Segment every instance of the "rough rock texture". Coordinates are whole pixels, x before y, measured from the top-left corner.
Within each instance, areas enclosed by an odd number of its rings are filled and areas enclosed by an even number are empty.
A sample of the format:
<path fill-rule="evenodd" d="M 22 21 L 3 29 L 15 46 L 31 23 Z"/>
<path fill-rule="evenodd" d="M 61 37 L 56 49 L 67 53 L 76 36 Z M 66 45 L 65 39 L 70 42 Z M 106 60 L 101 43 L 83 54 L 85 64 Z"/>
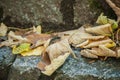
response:
<path fill-rule="evenodd" d="M 89 0 L 76 0 L 76 3 L 74 7 L 74 21 L 76 25 L 80 25 L 93 22 L 93 21 L 97 15 L 95 14 L 99 14 L 98 11 L 100 10 L 97 10 L 95 11 L 90 8 Z"/>
<path fill-rule="evenodd" d="M 74 58 L 69 58 L 61 68 L 56 71 L 56 75 L 54 79 L 55 80 L 119 80 L 120 78 L 120 63 L 119 65 L 120 59 L 112 59 L 114 58 L 110 59 L 110 58 L 105 61 L 102 61 L 98 60 L 92 63 L 88 63 L 92 60 L 84 58 L 80 56 L 79 55 L 79 59 L 78 60 L 72 59 Z M 79 54 L 79 51 L 76 50 L 75 53 Z"/>
<path fill-rule="evenodd" d="M 4 8 L 0 7 L 0 22 L 2 22 L 3 14 L 3 9 Z"/>
<path fill-rule="evenodd" d="M 105 1 L 106 0 L 76 0 L 76 2 L 74 8 L 74 21 L 76 25 L 80 26 L 84 24 L 91 23 L 89 24 L 94 24 L 95 23 L 97 18 L 100 14 L 100 13 L 104 12 L 106 16 L 107 15 L 109 17 L 113 16 L 111 17 L 114 18 L 115 18 L 114 15 L 115 15 L 113 11 L 112 10 Z"/>
<path fill-rule="evenodd" d="M 101 5 L 100 7 L 101 2 L 100 4 L 101 1 L 103 5 L 105 1 L 105 0 L 70 0 L 35 0 L 20 0 L 22 1 L 16 0 L 17 1 L 11 0 L 0 0 L 0 5 L 3 9 L 4 14 L 3 15 L 3 22 L 10 26 L 21 27 L 31 27 L 33 25 L 37 25 L 42 24 L 44 30 L 45 29 L 54 30 L 58 29 L 60 31 L 67 29 L 72 29 L 77 27 L 81 27 L 79 26 L 82 25 L 86 23 L 94 23 L 94 22 L 97 18 L 99 14 L 103 11 L 106 6 L 100 9 Z M 111 9 L 107 11 L 110 15 L 112 10 L 112 9 Z M 106 9 L 108 9 L 107 7 Z"/>
<path fill-rule="evenodd" d="M 40 23 L 45 22 L 48 23 L 46 22 L 56 23 L 58 24 L 63 23 L 62 16 L 62 15 L 59 10 L 60 8 L 61 0 L 20 0 L 22 1 L 16 0 L 17 1 L 11 0 L 0 0 L 1 6 L 2 6 L 4 10 L 4 14 L 3 17 L 10 20 L 11 23 L 17 23 L 21 22 L 19 23 L 23 25 L 26 24 L 28 24 L 33 23 L 31 24 L 37 25 L 42 24 Z"/>
<path fill-rule="evenodd" d="M 40 75 L 41 75 L 40 70 L 37 69 L 36 66 L 40 59 L 40 57 L 33 57 L 35 56 L 29 57 L 25 57 L 17 56 L 17 57 L 15 61 L 11 67 L 11 69 L 9 73 L 8 80 L 38 80 Z"/>
<path fill-rule="evenodd" d="M 101 8 L 102 12 L 104 12 L 105 15 L 107 15 L 109 18 L 116 19 L 117 20 L 117 16 L 115 15 L 115 12 L 112 10 L 112 8 L 109 6 L 105 0 L 95 0 L 94 3 L 91 4 L 94 4 L 94 6 L 91 6 L 91 7 L 97 6 L 98 8 Z M 112 0 L 112 1 L 117 1 L 117 0 Z M 99 2 L 99 5 L 97 4 L 97 2 Z M 95 1 L 97 1 L 96 3 Z M 116 3 L 115 4 L 116 4 Z M 98 6 L 97 5 L 98 5 Z M 93 8 L 94 9 L 94 8 Z"/>
<path fill-rule="evenodd" d="M 12 64 L 15 58 L 15 55 L 12 55 L 11 49 L 8 47 L 4 47 L 0 48 L 0 80 L 6 80 L 9 72 L 10 67 Z"/>
<path fill-rule="evenodd" d="M 9 72 L 8 80 L 119 80 L 120 78 L 120 63 L 119 65 L 120 59 L 110 58 L 105 61 L 97 60 L 95 62 L 91 63 L 90 64 L 91 60 L 92 59 L 88 59 L 80 56 L 79 51 L 80 53 L 79 49 L 75 49 L 74 51 L 77 56 L 78 54 L 78 60 L 75 59 L 70 56 L 66 61 L 63 66 L 60 67 L 53 75 L 49 77 L 43 74 L 41 74 L 40 69 L 39 71 L 36 67 L 36 64 L 40 61 L 40 57 L 36 57 L 32 56 L 33 57 L 27 57 L 17 56 L 17 57 L 12 66 L 11 67 L 10 71 Z M 0 74 L 0 75 L 5 76 L 6 76 L 7 79 L 7 75 L 5 74 Z M 5 79 L 0 79 L 1 80 L 7 80 Z M 7 60 L 6 58 L 5 62 Z M 5 51 L 5 48 L 4 49 Z M 10 60 L 10 57 L 9 58 Z"/>

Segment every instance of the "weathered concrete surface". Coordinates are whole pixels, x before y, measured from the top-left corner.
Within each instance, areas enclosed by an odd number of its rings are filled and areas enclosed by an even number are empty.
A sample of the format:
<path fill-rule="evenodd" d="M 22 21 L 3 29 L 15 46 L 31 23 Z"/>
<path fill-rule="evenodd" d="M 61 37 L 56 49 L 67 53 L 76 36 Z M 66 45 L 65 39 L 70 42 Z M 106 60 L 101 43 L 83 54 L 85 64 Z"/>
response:
<path fill-rule="evenodd" d="M 40 57 L 39 56 L 37 57 L 31 56 L 33 57 L 25 57 L 17 56 L 17 57 L 15 61 L 11 67 L 11 69 L 9 73 L 8 80 L 38 80 L 40 75 L 41 75 L 40 70 L 37 69 L 36 66 L 39 61 L 40 61 Z"/>
<path fill-rule="evenodd" d="M 15 58 L 15 55 L 12 55 L 11 49 L 8 47 L 1 47 L 0 50 L 0 80 L 6 80 L 9 72 L 10 67 L 12 64 Z"/>

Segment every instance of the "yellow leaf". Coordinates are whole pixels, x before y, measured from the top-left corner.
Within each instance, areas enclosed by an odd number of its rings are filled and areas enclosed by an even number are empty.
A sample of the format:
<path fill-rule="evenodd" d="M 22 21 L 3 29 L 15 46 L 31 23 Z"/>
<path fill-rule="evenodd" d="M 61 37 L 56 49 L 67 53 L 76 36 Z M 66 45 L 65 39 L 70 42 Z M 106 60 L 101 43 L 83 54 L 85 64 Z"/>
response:
<path fill-rule="evenodd" d="M 108 23 L 108 19 L 106 15 L 105 17 L 103 13 L 101 13 L 96 22 L 96 23 L 103 24 L 107 24 Z"/>
<path fill-rule="evenodd" d="M 14 47 L 13 48 L 12 53 L 15 54 L 19 54 L 23 52 L 31 50 L 30 49 L 30 45 L 32 44 L 28 43 L 24 43 L 20 44 L 17 48 L 16 46 Z"/>
<path fill-rule="evenodd" d="M 113 42 L 109 43 L 107 43 L 104 45 L 108 48 L 115 47 L 117 45 Z"/>
<path fill-rule="evenodd" d="M 112 29 L 114 30 L 118 28 L 118 24 L 117 21 L 116 21 L 112 19 L 106 18 L 108 17 L 103 15 L 105 14 L 102 13 L 101 14 L 98 18 L 96 22 L 96 23 L 101 24 L 107 24 L 107 23 L 111 24 Z"/>
<path fill-rule="evenodd" d="M 44 50 L 44 48 L 45 47 L 41 46 L 39 47 L 38 47 L 32 50 L 28 50 L 30 51 L 19 53 L 23 56 L 29 56 L 36 55 L 34 56 L 41 55 Z"/>

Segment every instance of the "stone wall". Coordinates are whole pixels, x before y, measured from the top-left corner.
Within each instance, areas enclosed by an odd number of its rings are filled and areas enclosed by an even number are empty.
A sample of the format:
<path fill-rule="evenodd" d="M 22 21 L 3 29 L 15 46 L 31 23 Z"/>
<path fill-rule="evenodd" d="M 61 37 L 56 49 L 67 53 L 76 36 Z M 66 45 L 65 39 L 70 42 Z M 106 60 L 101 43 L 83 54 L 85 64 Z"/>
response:
<path fill-rule="evenodd" d="M 0 10 L 2 13 L 2 10 L 3 8 L 3 14 L 3 18 L 1 17 L 3 22 L 10 26 L 21 27 L 30 27 L 33 25 L 37 25 L 41 24 L 44 29 L 53 30 L 62 30 L 71 29 L 79 27 L 84 24 L 89 23 L 95 23 L 95 21 L 100 13 L 103 12 L 107 13 L 103 10 L 105 9 L 105 10 L 107 9 L 108 16 L 109 14 L 113 16 L 114 14 L 110 13 L 113 12 L 111 8 L 107 5 L 105 4 L 104 6 L 106 7 L 102 7 L 101 3 L 102 4 L 106 3 L 105 2 L 104 0 L 0 0 L 0 5 L 1 9 Z M 0 15 L 2 15 L 2 14 L 1 12 Z"/>

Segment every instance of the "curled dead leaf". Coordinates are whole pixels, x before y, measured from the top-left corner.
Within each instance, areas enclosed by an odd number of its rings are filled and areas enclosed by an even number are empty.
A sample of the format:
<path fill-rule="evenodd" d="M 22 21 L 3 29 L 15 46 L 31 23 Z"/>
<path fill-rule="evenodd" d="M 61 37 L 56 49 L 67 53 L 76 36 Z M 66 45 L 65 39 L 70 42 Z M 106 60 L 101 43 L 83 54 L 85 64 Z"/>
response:
<path fill-rule="evenodd" d="M 58 57 L 59 55 L 64 54 L 64 52 L 72 53 L 73 56 L 75 57 L 75 56 L 71 48 L 70 47 L 70 46 L 67 39 L 63 40 L 62 40 L 51 45 L 46 49 L 46 52 L 49 53 L 50 60 L 54 60 L 53 59 Z"/>
<path fill-rule="evenodd" d="M 36 34 L 41 34 L 42 33 L 42 29 L 40 25 L 36 26 L 38 27 L 33 26 L 33 32 L 38 33 Z"/>
<path fill-rule="evenodd" d="M 91 41 L 87 40 L 82 43 L 75 46 L 78 47 L 83 48 L 83 46 L 85 46 Z"/>
<path fill-rule="evenodd" d="M 97 48 L 87 49 L 81 50 L 80 54 L 85 57 L 90 58 L 98 58 L 99 56 L 104 57 L 117 57 L 117 56 L 116 52 L 108 48 L 103 45 L 99 45 L 99 47 Z"/>
<path fill-rule="evenodd" d="M 28 39 L 21 36 L 22 35 L 17 35 L 12 31 L 10 31 L 8 35 L 8 37 L 10 37 L 14 40 L 22 41 L 23 42 L 27 42 L 28 40 Z"/>
<path fill-rule="evenodd" d="M 55 35 L 61 38 L 62 39 L 68 39 L 70 36 L 71 35 L 75 33 L 75 32 L 79 30 L 69 30 L 71 31 L 67 31 L 56 33 L 52 34 Z"/>
<path fill-rule="evenodd" d="M 42 58 L 42 62 L 41 60 L 38 64 L 38 68 L 44 71 L 41 72 L 49 76 L 59 67 L 62 65 L 70 54 L 71 53 L 75 56 L 73 53 L 72 49 L 71 49 L 67 39 L 63 40 L 62 40 L 58 42 L 54 43 L 47 47 L 46 51 L 43 53 Z"/>
<path fill-rule="evenodd" d="M 103 53 L 107 55 L 105 56 L 112 57 L 116 57 L 116 55 L 115 51 L 112 50 L 108 48 L 103 45 L 99 45 L 99 47 L 103 52 Z"/>
<path fill-rule="evenodd" d="M 77 46 L 75 45 L 80 44 L 86 40 L 87 39 L 83 39 L 84 36 L 88 37 L 92 35 L 84 32 L 80 32 L 78 31 L 76 32 L 70 36 L 68 40 L 70 41 L 68 42 L 74 46 Z"/>
<path fill-rule="evenodd" d="M 0 47 L 4 46 L 8 46 L 11 47 L 15 45 L 17 45 L 21 43 L 21 41 L 13 41 L 13 39 L 9 37 L 7 38 L 9 39 L 0 43 Z"/>
<path fill-rule="evenodd" d="M 87 39 L 92 40 L 97 40 L 105 38 L 105 36 L 83 36 L 82 39 L 86 39 L 89 40 Z"/>
<path fill-rule="evenodd" d="M 33 44 L 32 48 L 42 45 L 49 39 L 52 37 L 50 34 L 39 34 L 34 33 L 30 34 L 24 37 L 28 40 L 28 42 Z"/>
<path fill-rule="evenodd" d="M 103 35 L 107 36 L 108 34 L 108 36 L 112 34 L 113 32 L 111 26 L 111 24 L 104 24 L 106 25 L 102 25 L 90 28 L 86 28 L 85 30 L 86 32 L 98 35 Z"/>
<path fill-rule="evenodd" d="M 85 57 L 90 58 L 96 58 L 97 60 L 98 56 L 94 54 L 93 53 L 92 51 L 88 49 L 83 49 L 85 50 L 81 50 L 80 54 Z M 96 53 L 96 51 L 93 52 Z"/>
<path fill-rule="evenodd" d="M 97 52 L 98 53 L 92 53 L 98 56 L 111 57 L 116 57 L 116 52 L 108 48 L 103 45 L 99 45 L 99 46 L 100 47 L 91 49 Z"/>
<path fill-rule="evenodd" d="M 104 39 L 106 37 L 104 36 L 86 36 L 88 37 L 84 36 L 83 35 L 82 39 L 86 39 L 86 41 L 85 41 L 80 44 L 76 45 L 76 47 L 84 48 L 84 46 L 86 46 L 95 41 L 95 40 L 99 41 L 97 40 Z"/>
<path fill-rule="evenodd" d="M 117 57 L 120 57 L 120 49 L 118 49 L 117 52 Z"/>
<path fill-rule="evenodd" d="M 0 28 L 0 36 L 5 36 L 8 30 L 7 26 L 5 24 L 1 23 Z"/>
<path fill-rule="evenodd" d="M 114 42 L 110 39 L 105 39 L 107 40 L 103 40 L 93 41 L 91 42 L 87 45 L 82 47 L 85 48 L 91 48 L 96 47 L 103 44 L 104 46 L 104 44 Z"/>
<path fill-rule="evenodd" d="M 46 67 L 43 62 L 43 64 L 38 63 L 38 68 L 41 69 L 39 66 L 44 67 L 42 73 L 49 76 L 53 74 L 53 72 L 57 69 L 62 65 L 63 65 L 63 64 L 67 58 L 70 54 L 71 53 L 66 53 L 64 54 L 59 56 L 53 60 L 52 60 L 50 65 L 46 65 Z M 44 65 L 44 66 L 40 66 L 43 65 Z"/>

